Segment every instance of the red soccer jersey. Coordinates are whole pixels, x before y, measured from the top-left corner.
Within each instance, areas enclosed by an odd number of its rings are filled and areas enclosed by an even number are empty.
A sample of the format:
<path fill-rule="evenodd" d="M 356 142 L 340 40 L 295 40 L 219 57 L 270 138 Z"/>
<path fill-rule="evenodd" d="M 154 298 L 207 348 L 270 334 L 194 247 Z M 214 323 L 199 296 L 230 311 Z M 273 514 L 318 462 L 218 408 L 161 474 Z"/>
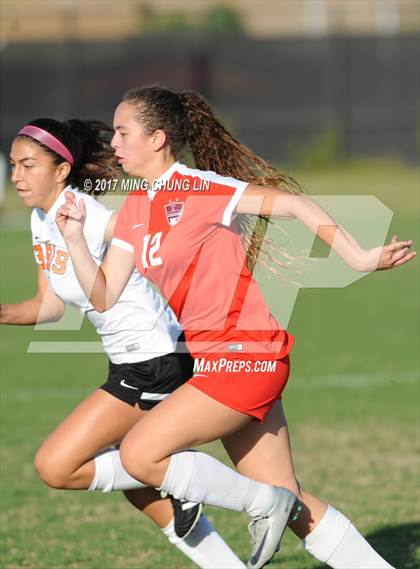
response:
<path fill-rule="evenodd" d="M 155 184 L 155 189 L 133 193 L 125 201 L 118 217 L 112 244 L 134 253 L 136 268 L 158 287 L 171 306 L 184 329 L 189 350 L 194 355 L 210 352 L 230 353 L 237 352 L 248 353 L 250 358 L 282 358 L 290 352 L 294 338 L 281 328 L 270 312 L 258 286 L 246 266 L 246 255 L 235 221 L 235 208 L 248 183 L 213 173 L 193 169 L 175 162 Z"/>

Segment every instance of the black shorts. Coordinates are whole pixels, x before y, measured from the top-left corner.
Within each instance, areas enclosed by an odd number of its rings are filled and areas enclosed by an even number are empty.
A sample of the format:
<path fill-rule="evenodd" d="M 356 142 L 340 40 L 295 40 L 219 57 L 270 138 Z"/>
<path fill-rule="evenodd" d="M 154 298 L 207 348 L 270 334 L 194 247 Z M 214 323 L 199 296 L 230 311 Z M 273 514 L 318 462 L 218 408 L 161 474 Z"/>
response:
<path fill-rule="evenodd" d="M 148 410 L 152 408 L 167 396 L 190 379 L 193 375 L 194 360 L 188 352 L 184 353 L 175 352 L 141 362 L 133 363 L 115 364 L 109 361 L 109 372 L 107 380 L 100 388 L 134 407 L 137 402 L 141 409 Z M 182 341 L 183 335 L 178 340 Z"/>

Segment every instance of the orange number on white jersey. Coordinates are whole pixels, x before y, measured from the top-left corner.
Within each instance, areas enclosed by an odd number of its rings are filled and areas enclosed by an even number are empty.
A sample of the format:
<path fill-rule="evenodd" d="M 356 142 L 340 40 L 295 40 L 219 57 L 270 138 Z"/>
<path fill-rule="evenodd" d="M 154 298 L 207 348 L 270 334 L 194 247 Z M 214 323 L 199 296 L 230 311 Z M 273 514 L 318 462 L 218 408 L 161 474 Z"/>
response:
<path fill-rule="evenodd" d="M 57 250 L 54 260 L 54 263 L 51 269 L 55 274 L 59 274 L 60 275 L 64 274 L 66 271 L 67 262 L 69 257 L 69 254 L 65 251 L 61 250 Z"/>
<path fill-rule="evenodd" d="M 43 249 L 41 245 L 34 245 L 33 247 L 35 254 L 36 260 L 39 265 L 41 265 L 42 270 L 45 270 L 47 267 L 45 260 Z"/>
<path fill-rule="evenodd" d="M 55 246 L 49 243 L 44 244 L 37 244 L 33 246 L 37 263 L 41 266 L 42 270 L 48 270 L 60 275 L 65 274 L 69 257 L 69 255 L 66 251 L 58 249 L 56 250 Z"/>
<path fill-rule="evenodd" d="M 51 244 L 47 243 L 45 247 L 46 253 L 46 268 L 51 271 L 51 267 L 54 254 L 55 250 L 55 246 Z"/>

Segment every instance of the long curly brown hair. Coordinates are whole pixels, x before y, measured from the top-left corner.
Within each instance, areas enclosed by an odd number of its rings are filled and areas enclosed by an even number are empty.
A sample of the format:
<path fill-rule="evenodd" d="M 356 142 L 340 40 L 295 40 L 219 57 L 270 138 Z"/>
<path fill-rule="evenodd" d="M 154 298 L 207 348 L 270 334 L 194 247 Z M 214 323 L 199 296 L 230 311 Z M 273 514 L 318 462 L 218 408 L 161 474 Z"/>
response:
<path fill-rule="evenodd" d="M 123 100 L 134 105 L 136 119 L 142 124 L 146 133 L 150 134 L 159 129 L 164 130 L 173 153 L 177 160 L 188 144 L 196 167 L 201 170 L 209 170 L 247 182 L 267 186 L 278 187 L 293 193 L 302 193 L 302 188 L 293 178 L 280 172 L 231 135 L 216 117 L 210 105 L 203 96 L 193 91 L 176 92 L 160 86 L 153 85 L 129 90 L 123 95 Z M 238 215 L 237 220 L 239 229 L 247 254 L 247 264 L 252 273 L 259 255 L 263 254 L 262 262 L 271 266 L 273 262 L 281 265 L 273 254 L 273 244 L 263 244 L 269 221 L 268 217 L 259 215 L 255 223 L 255 216 Z"/>

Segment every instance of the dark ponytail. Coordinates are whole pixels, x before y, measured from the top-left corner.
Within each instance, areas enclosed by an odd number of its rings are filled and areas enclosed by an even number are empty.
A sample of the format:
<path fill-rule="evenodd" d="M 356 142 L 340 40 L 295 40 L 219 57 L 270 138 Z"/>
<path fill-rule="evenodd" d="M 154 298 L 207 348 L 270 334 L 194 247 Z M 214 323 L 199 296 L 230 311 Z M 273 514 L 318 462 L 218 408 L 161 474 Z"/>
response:
<path fill-rule="evenodd" d="M 49 118 L 40 118 L 32 121 L 27 125 L 36 126 L 50 133 L 62 143 L 72 155 L 74 162 L 66 182 L 74 187 L 84 190 L 85 179 L 91 179 L 93 188 L 88 193 L 96 195 L 104 192 L 95 191 L 94 179 L 106 179 L 117 178 L 121 173 L 110 142 L 114 131 L 103 122 L 94 120 L 86 121 L 75 119 L 62 122 Z M 32 137 L 28 137 L 31 142 L 39 145 L 52 156 L 56 165 L 66 161 L 63 157 Z"/>

